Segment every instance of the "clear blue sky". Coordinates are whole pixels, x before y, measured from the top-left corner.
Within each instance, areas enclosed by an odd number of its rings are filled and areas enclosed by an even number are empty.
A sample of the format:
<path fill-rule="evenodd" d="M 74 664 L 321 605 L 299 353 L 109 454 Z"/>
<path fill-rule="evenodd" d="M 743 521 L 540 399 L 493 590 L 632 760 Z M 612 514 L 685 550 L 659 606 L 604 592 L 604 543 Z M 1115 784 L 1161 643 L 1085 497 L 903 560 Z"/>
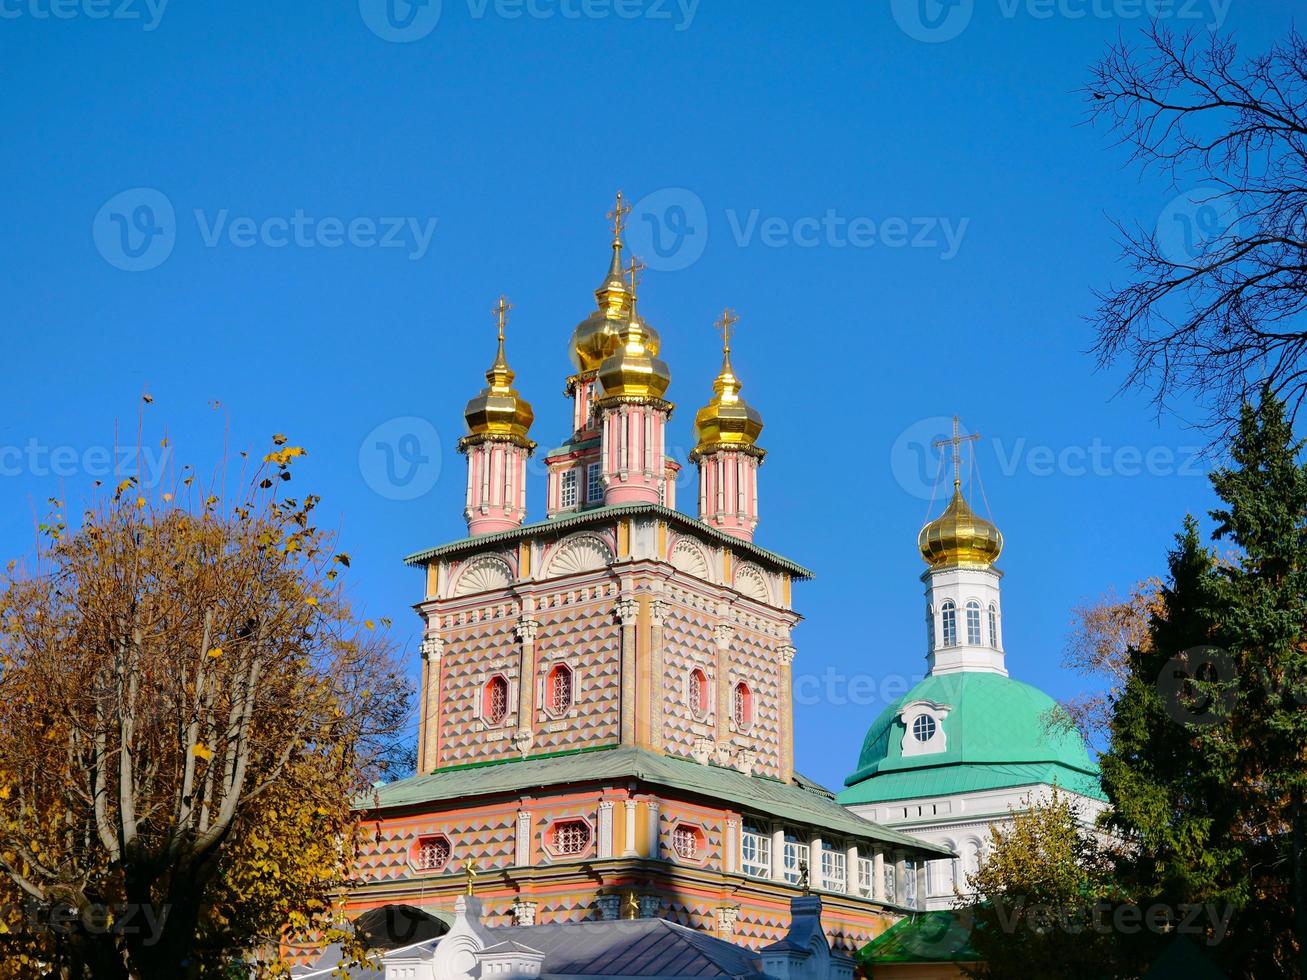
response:
<path fill-rule="evenodd" d="M 922 671 L 924 631 L 915 535 L 927 512 L 914 448 L 938 428 L 920 421 L 957 414 L 984 436 L 977 453 L 992 514 L 1006 534 L 1005 627 L 1011 673 L 1065 698 L 1082 684 L 1059 667 L 1072 606 L 1156 571 L 1185 511 L 1209 507 L 1207 483 L 1187 460 L 1202 438 L 1170 417 L 1158 423 L 1141 395 L 1113 398 L 1120 374 L 1096 372 L 1087 354 L 1091 288 L 1122 278 L 1109 217 L 1155 225 L 1181 189 L 1138 177 L 1104 133 L 1085 127 L 1076 90 L 1108 40 L 1139 29 L 1135 0 L 966 0 L 953 9 L 905 3 L 629 0 L 449 0 L 420 8 L 381 0 L 282 3 L 110 0 L 0 0 L 0 96 L 5 409 L 0 421 L 0 542 L 7 557 L 30 550 L 34 513 L 51 494 L 85 501 L 118 421 L 132 427 L 143 387 L 153 394 L 151 438 L 170 428 L 177 462 L 214 463 L 229 425 L 232 446 L 262 449 L 275 431 L 310 449 L 296 485 L 319 493 L 353 560 L 355 595 L 372 615 L 391 615 L 415 663 L 421 578 L 400 557 L 462 535 L 461 411 L 493 355 L 492 303 L 502 291 L 514 302 L 509 352 L 546 447 L 567 435 L 566 339 L 590 307 L 607 258 L 604 216 L 616 187 L 644 203 L 632 231 L 650 263 L 641 307 L 662 334 L 678 410 L 669 441 L 684 448 L 718 362 L 712 319 L 728 303 L 742 314 L 735 364 L 766 421 L 761 543 L 815 569 L 818 578 L 796 590 L 798 675 L 867 675 L 873 687 Z M 797 707 L 799 768 L 838 786 L 880 705 L 821 697 Z M 1189 24 L 1222 20 L 1253 51 L 1289 28 L 1292 2 L 1181 0 Z M 399 467 L 428 450 L 440 467 L 395 490 L 368 434 L 386 424 Z M 530 486 L 533 517 L 542 515 L 543 479 Z"/>

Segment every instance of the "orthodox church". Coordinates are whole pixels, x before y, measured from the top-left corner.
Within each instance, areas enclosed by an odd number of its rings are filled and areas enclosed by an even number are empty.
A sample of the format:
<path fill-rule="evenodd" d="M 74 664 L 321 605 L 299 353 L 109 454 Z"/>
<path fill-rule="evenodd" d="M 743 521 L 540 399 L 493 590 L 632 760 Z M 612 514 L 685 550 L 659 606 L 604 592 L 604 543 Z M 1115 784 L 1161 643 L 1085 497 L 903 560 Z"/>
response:
<path fill-rule="evenodd" d="M 497 306 L 498 345 L 483 388 L 466 407 L 466 537 L 409 555 L 425 584 L 416 609 L 424 622 L 417 775 L 377 787 L 359 807 L 369 832 L 346 911 L 362 930 L 401 920 L 417 928 L 387 942 L 385 977 L 462 980 L 499 973 L 529 976 L 748 976 L 820 980 L 852 976 L 851 956 L 906 917 L 940 901 L 979 851 L 982 828 L 1013 795 L 1056 782 L 1092 797 L 1092 766 L 1074 737 L 1046 749 L 1031 720 L 1050 700 L 1007 676 L 1002 647 L 997 528 L 973 514 L 958 490 L 944 515 L 921 532 L 930 627 L 929 676 L 876 720 L 841 797 L 795 772 L 791 678 L 795 657 L 793 588 L 812 576 L 807 568 L 758 544 L 762 416 L 744 400 L 732 362 L 730 310 L 721 316 L 722 366 L 694 421 L 697 498 L 693 516 L 676 509 L 680 462 L 667 454 L 671 377 L 658 332 L 638 310 L 638 263 L 624 261 L 624 206 L 619 194 L 607 272 L 595 293 L 596 306 L 571 333 L 570 422 L 563 443 L 545 455 L 544 519 L 528 522 L 527 462 L 536 451 L 533 409 L 515 387 L 505 339 L 509 305 Z"/>
<path fill-rule="evenodd" d="M 954 492 L 942 515 L 922 528 L 917 543 L 925 563 L 926 677 L 881 713 L 866 734 L 856 768 L 838 800 L 857 814 L 947 848 L 955 857 L 928 861 L 923 905 L 929 909 L 952 908 L 988 847 L 991 828 L 1030 806 L 1032 799 L 1049 796 L 1055 786 L 1072 801 L 1084 822 L 1092 825 L 1105 805 L 1097 774 L 1083 740 L 1052 697 L 1008 675 L 1003 639 L 1000 585 L 1002 574 L 995 566 L 1004 544 L 997 526 L 974 513 L 961 492 L 958 423 L 954 422 Z"/>

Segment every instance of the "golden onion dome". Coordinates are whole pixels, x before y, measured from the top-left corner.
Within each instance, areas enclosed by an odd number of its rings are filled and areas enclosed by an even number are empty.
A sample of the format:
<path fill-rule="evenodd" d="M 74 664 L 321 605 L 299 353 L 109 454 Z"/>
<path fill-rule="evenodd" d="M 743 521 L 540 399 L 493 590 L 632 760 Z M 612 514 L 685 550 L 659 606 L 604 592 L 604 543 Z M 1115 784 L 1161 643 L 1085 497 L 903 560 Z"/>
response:
<path fill-rule="evenodd" d="M 613 258 L 607 277 L 595 293 L 598 308 L 575 328 L 570 343 L 570 354 L 573 365 L 578 374 L 593 373 L 616 349 L 621 328 L 629 318 L 631 311 L 630 292 L 624 277 L 622 263 L 622 241 L 618 238 L 613 241 Z"/>
<path fill-rule="evenodd" d="M 959 481 L 955 480 L 953 497 L 941 516 L 924 527 L 919 534 L 918 545 L 923 558 L 931 568 L 960 567 L 990 567 L 998 560 L 1003 548 L 1003 536 L 994 524 L 976 515 L 962 495 Z"/>
<path fill-rule="evenodd" d="M 736 320 L 728 310 L 717 323 L 724 333 L 722 367 L 713 385 L 714 394 L 709 403 L 699 410 L 695 419 L 695 433 L 697 444 L 690 456 L 692 461 L 703 455 L 722 449 L 740 450 L 760 458 L 766 453 L 755 445 L 764 426 L 760 413 L 746 403 L 740 395 L 742 384 L 734 373 L 730 357 L 730 329 Z"/>
<path fill-rule="evenodd" d="M 645 399 L 662 400 L 670 384 L 670 372 L 666 363 L 657 357 L 661 341 L 656 331 L 640 319 L 633 306 L 631 316 L 618 335 L 618 347 L 600 366 L 597 373 L 602 399 Z"/>
<path fill-rule="evenodd" d="M 464 415 L 469 431 L 464 443 L 489 440 L 507 441 L 529 448 L 535 448 L 528 434 L 534 419 L 533 408 L 512 385 L 516 375 L 506 361 L 504 330 L 509 304 L 503 297 L 495 311 L 499 319 L 498 350 L 493 364 L 486 373 L 487 387 L 468 402 Z"/>

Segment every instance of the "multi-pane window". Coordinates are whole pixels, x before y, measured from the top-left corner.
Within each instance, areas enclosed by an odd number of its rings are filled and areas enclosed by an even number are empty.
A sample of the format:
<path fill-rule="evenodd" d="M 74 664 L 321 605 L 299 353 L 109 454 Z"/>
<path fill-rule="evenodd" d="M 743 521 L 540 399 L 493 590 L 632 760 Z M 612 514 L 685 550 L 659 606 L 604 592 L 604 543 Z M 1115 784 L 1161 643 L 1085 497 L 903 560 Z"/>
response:
<path fill-rule="evenodd" d="M 507 714 L 508 702 L 508 684 L 505 678 L 501 676 L 492 677 L 487 683 L 484 694 L 483 714 L 486 720 L 494 725 L 503 721 Z"/>
<path fill-rule="evenodd" d="M 752 695 L 747 685 L 742 682 L 735 686 L 733 696 L 733 716 L 737 730 L 746 730 L 751 726 L 753 709 L 752 702 Z"/>
<path fill-rule="evenodd" d="M 944 647 L 953 647 L 957 645 L 957 630 L 956 607 L 952 600 L 946 600 L 941 607 L 942 630 Z"/>
<path fill-rule="evenodd" d="M 707 713 L 707 682 L 706 677 L 702 670 L 696 668 L 690 672 L 687 684 L 687 701 L 690 708 L 695 717 L 701 718 Z"/>
<path fill-rule="evenodd" d="M 927 863 L 928 893 L 933 896 L 953 896 L 956 877 L 956 864 L 952 858 L 931 861 Z"/>
<path fill-rule="evenodd" d="M 590 828 L 586 822 L 579 820 L 569 820 L 560 822 L 554 825 L 552 833 L 552 846 L 555 853 L 559 855 L 577 855 L 585 852 L 590 845 Z"/>
<path fill-rule="evenodd" d="M 979 602 L 972 600 L 966 604 L 967 644 L 977 646 L 981 645 L 981 608 Z"/>
<path fill-rule="evenodd" d="M 742 855 L 742 871 L 750 877 L 765 879 L 771 878 L 771 836 L 762 832 L 758 828 L 746 825 L 741 837 Z"/>
<path fill-rule="evenodd" d="M 912 729 L 914 738 L 920 742 L 928 742 L 934 735 L 937 729 L 937 722 L 933 716 L 926 714 L 920 714 L 913 719 Z"/>
<path fill-rule="evenodd" d="M 896 879 L 895 868 L 892 864 L 887 863 L 884 869 L 885 887 L 885 900 L 890 903 L 896 903 L 897 899 Z"/>
<path fill-rule="evenodd" d="M 672 835 L 673 848 L 677 855 L 683 859 L 692 861 L 698 859 L 700 855 L 701 837 L 699 831 L 693 827 L 681 825 L 675 828 Z"/>
<path fill-rule="evenodd" d="M 562 474 L 561 483 L 561 494 L 560 507 L 565 508 L 575 507 L 578 502 L 578 477 L 576 469 L 569 469 Z"/>
<path fill-rule="evenodd" d="M 847 884 L 847 875 L 846 854 L 829 843 L 823 842 L 823 849 L 821 854 L 820 879 L 820 887 L 826 890 L 838 892 L 844 892 Z"/>
<path fill-rule="evenodd" d="M 450 855 L 450 845 L 448 839 L 443 836 L 423 837 L 419 842 L 416 854 L 416 864 L 418 869 L 426 871 L 443 869 L 449 861 Z"/>
<path fill-rule="evenodd" d="M 874 893 L 874 859 L 859 857 L 857 864 L 857 883 L 858 893 L 864 897 L 872 897 Z"/>
<path fill-rule="evenodd" d="M 997 608 L 995 604 L 991 603 L 988 608 L 988 619 L 989 645 L 997 650 L 998 647 Z"/>
<path fill-rule="evenodd" d="M 799 842 L 797 838 L 787 833 L 784 845 L 783 858 L 783 876 L 789 883 L 799 883 L 801 876 L 801 864 L 810 867 L 809 856 L 810 849 L 808 844 Z"/>
<path fill-rule="evenodd" d="M 573 678 L 572 671 L 564 665 L 559 665 L 552 670 L 548 677 L 547 693 L 549 709 L 554 715 L 562 715 L 570 709 L 573 703 Z"/>
<path fill-rule="evenodd" d="M 917 908 L 916 870 L 914 862 L 906 862 L 905 867 L 905 876 L 903 905 L 908 908 Z"/>
<path fill-rule="evenodd" d="M 587 503 L 593 503 L 602 500 L 603 492 L 601 477 L 601 464 L 595 463 L 587 466 L 586 497 Z"/>

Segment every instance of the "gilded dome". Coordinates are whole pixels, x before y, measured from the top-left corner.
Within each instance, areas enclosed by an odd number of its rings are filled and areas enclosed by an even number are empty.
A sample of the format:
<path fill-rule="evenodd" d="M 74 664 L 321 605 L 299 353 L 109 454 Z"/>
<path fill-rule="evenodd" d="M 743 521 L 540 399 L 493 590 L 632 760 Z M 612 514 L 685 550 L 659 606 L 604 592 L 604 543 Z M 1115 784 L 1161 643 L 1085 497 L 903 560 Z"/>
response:
<path fill-rule="evenodd" d="M 631 317 L 619 333 L 617 349 L 599 366 L 597 375 L 603 398 L 651 399 L 662 400 L 670 384 L 670 372 L 666 363 L 656 356 L 660 348 L 660 339 L 657 333 L 640 319 L 633 309 Z"/>
<path fill-rule="evenodd" d="M 697 444 L 691 454 L 691 459 L 722 449 L 736 449 L 762 457 L 763 451 L 755 446 L 763 427 L 763 421 L 758 411 L 746 403 L 740 395 L 742 384 L 734 373 L 730 358 L 730 348 L 725 346 L 722 368 L 713 384 L 714 395 L 709 403 L 699 410 L 695 419 L 695 435 Z"/>
<path fill-rule="evenodd" d="M 959 483 L 955 480 L 953 497 L 941 516 L 923 527 L 919 535 L 918 546 L 925 561 L 933 568 L 960 566 L 990 567 L 998 560 L 1003 547 L 1003 536 L 995 525 L 975 514 L 962 495 Z"/>
<path fill-rule="evenodd" d="M 504 323 L 508 308 L 506 301 L 502 300 L 496 311 L 500 317 L 497 355 L 491 367 L 486 373 L 487 387 L 469 401 L 464 413 L 469 432 L 464 441 L 498 440 L 511 442 L 530 448 L 535 447 L 528 434 L 534 418 L 533 408 L 512 385 L 516 375 L 509 366 L 505 356 Z"/>
<path fill-rule="evenodd" d="M 595 293 L 598 308 L 575 327 L 570 344 L 570 355 L 575 370 L 580 374 L 593 373 L 617 348 L 620 330 L 631 314 L 630 290 L 625 280 L 622 265 L 622 241 L 616 238 L 613 243 L 613 257 L 607 277 Z"/>

